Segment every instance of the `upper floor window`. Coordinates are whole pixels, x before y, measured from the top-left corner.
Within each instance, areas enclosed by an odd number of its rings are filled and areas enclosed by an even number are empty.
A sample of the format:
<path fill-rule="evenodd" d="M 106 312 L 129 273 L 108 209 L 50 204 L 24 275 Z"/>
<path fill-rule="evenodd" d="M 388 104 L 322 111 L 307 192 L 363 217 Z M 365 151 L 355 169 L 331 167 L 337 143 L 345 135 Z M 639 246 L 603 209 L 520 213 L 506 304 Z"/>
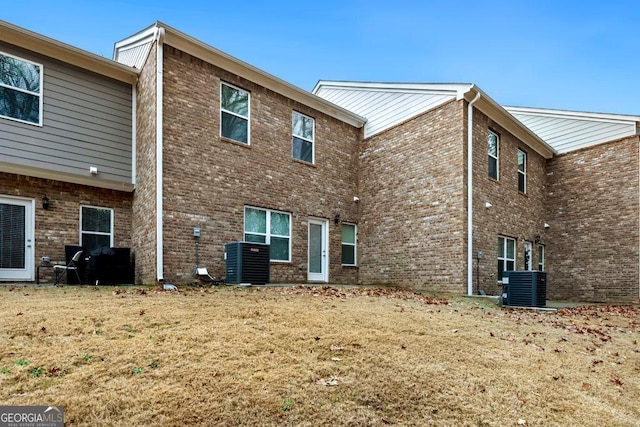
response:
<path fill-rule="evenodd" d="M 221 136 L 229 139 L 249 145 L 250 127 L 250 93 L 246 91 L 226 83 L 221 83 Z"/>
<path fill-rule="evenodd" d="M 310 163 L 314 163 L 314 128 L 315 122 L 313 118 L 294 111 L 292 118 L 292 152 L 293 158 Z"/>
<path fill-rule="evenodd" d="M 0 52 L 0 116 L 31 124 L 42 125 L 42 89 L 43 69 L 42 65 Z"/>
<path fill-rule="evenodd" d="M 114 238 L 113 227 L 113 218 L 114 214 L 113 209 L 88 206 L 81 206 L 80 215 L 80 246 L 90 251 L 103 246 L 112 247 Z"/>
<path fill-rule="evenodd" d="M 245 207 L 244 240 L 250 242 L 265 243 L 270 245 L 270 257 L 271 261 L 290 261 L 291 245 L 291 215 L 288 213 L 250 207 Z"/>
<path fill-rule="evenodd" d="M 490 130 L 489 129 L 488 136 L 488 176 L 496 180 L 500 179 L 499 178 L 499 135 Z"/>
<path fill-rule="evenodd" d="M 352 224 L 342 223 L 342 265 L 348 265 L 353 266 L 357 265 L 356 244 L 356 225 Z"/>
<path fill-rule="evenodd" d="M 538 248 L 538 270 L 541 271 L 545 271 L 545 246 L 543 245 L 539 245 Z"/>
<path fill-rule="evenodd" d="M 515 270 L 515 239 L 499 236 L 498 239 L 498 245 L 497 249 L 498 257 L 498 280 L 501 281 L 502 280 L 504 271 L 510 271 Z"/>
<path fill-rule="evenodd" d="M 526 193 L 527 179 L 527 155 L 524 151 L 518 150 L 517 158 L 518 162 L 518 190 L 523 193 Z"/>

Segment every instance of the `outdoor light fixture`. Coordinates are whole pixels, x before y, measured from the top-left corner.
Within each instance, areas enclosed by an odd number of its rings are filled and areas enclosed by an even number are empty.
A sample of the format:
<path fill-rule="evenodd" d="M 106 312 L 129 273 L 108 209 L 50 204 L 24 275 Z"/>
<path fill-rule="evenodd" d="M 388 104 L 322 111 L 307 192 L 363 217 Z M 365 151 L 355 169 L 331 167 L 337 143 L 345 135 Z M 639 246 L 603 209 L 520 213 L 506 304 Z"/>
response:
<path fill-rule="evenodd" d="M 334 218 L 334 223 L 337 224 L 340 222 L 341 217 L 340 213 L 335 213 Z"/>
<path fill-rule="evenodd" d="M 45 210 L 49 210 L 50 200 L 45 194 L 42 198 L 42 208 Z"/>
<path fill-rule="evenodd" d="M 541 237 L 540 235 L 536 235 L 535 237 L 534 244 L 538 245 L 538 243 L 539 245 L 541 241 Z"/>

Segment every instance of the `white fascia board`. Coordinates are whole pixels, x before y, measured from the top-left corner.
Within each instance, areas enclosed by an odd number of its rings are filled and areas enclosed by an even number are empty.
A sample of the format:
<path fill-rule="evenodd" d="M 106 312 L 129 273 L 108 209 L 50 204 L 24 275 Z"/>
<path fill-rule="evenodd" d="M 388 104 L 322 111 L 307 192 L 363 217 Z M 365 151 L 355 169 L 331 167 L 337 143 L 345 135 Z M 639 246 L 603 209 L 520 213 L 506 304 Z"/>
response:
<path fill-rule="evenodd" d="M 27 30 L 4 21 L 0 21 L 0 40 L 37 53 L 96 73 L 123 82 L 133 84 L 137 81 L 138 73 L 136 69 L 58 41 Z"/>
<path fill-rule="evenodd" d="M 128 183 L 104 179 L 89 175 L 85 176 L 81 175 L 28 166 L 18 165 L 6 162 L 0 162 L 0 172 L 2 172 L 51 180 L 84 185 L 100 188 L 129 192 L 134 191 L 134 184 Z"/>
<path fill-rule="evenodd" d="M 377 91 L 391 93 L 423 93 L 449 95 L 455 95 L 458 101 L 470 90 L 473 85 L 465 83 L 459 84 L 452 84 L 448 83 L 442 84 L 420 83 L 393 83 L 371 82 L 343 81 L 336 81 L 320 80 L 315 86 L 311 93 L 316 94 L 322 88 L 340 88 L 357 90 L 361 89 L 369 91 Z"/>
<path fill-rule="evenodd" d="M 470 101 L 475 97 L 475 94 L 480 93 L 481 97 L 474 106 L 527 145 L 547 159 L 551 158 L 558 153 L 555 149 L 537 135 L 503 107 L 490 97 L 476 85 L 473 85 L 471 89 L 464 97 L 465 100 Z"/>
<path fill-rule="evenodd" d="M 604 113 L 584 112 L 564 110 L 546 109 L 537 108 L 519 107 L 506 106 L 505 108 L 507 111 L 525 115 L 550 117 L 567 119 L 568 118 L 578 120 L 617 123 L 640 123 L 640 116 Z"/>
<path fill-rule="evenodd" d="M 164 43 L 232 73 L 309 107 L 319 111 L 358 128 L 362 127 L 366 123 L 366 119 L 352 112 L 333 104 L 326 100 L 291 84 L 221 51 L 158 21 L 157 25 L 165 29 L 165 38 Z"/>

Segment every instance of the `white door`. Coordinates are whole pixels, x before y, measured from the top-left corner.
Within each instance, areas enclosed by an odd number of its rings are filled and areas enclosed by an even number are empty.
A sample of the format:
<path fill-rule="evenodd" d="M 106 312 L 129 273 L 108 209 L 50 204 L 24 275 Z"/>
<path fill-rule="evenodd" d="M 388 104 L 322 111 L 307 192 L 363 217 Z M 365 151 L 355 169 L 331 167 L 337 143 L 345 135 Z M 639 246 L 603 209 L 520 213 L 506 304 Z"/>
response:
<path fill-rule="evenodd" d="M 308 281 L 323 282 L 328 282 L 328 222 L 325 220 L 310 219 L 308 222 Z"/>
<path fill-rule="evenodd" d="M 524 269 L 527 270 L 532 270 L 532 246 L 531 242 L 525 241 L 524 244 Z"/>
<path fill-rule="evenodd" d="M 0 280 L 5 281 L 29 281 L 34 280 L 34 200 L 5 197 L 0 196 Z"/>

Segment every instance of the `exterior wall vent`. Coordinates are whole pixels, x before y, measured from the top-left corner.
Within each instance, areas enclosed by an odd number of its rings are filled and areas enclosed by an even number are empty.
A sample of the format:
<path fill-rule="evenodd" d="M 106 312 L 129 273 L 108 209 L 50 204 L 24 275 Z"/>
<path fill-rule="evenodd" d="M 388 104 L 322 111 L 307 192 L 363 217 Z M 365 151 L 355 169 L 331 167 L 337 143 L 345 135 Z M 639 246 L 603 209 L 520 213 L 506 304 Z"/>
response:
<path fill-rule="evenodd" d="M 238 284 L 243 283 L 249 283 L 255 285 L 263 285 L 270 282 L 270 245 L 251 242 L 234 242 L 225 245 L 226 261 L 226 275 L 225 282 Z"/>
<path fill-rule="evenodd" d="M 534 307 L 546 307 L 547 283 L 546 272 L 538 271 L 504 271 L 503 284 L 504 289 L 503 296 L 503 306 Z"/>

